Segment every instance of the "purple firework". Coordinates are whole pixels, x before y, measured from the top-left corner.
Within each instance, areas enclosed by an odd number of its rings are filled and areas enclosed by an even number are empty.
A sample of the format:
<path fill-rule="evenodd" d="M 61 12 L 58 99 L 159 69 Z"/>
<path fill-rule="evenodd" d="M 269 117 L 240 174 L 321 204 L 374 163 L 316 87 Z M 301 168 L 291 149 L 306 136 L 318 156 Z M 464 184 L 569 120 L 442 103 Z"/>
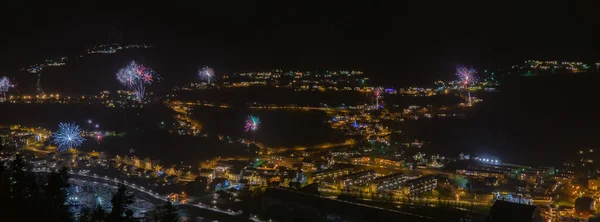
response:
<path fill-rule="evenodd" d="M 471 106 L 472 104 L 470 92 L 468 88 L 470 84 L 477 82 L 477 78 L 476 76 L 477 72 L 474 68 L 461 65 L 460 64 L 457 68 L 456 75 L 459 77 L 460 87 L 466 90 L 468 98 L 468 105 Z"/>
<path fill-rule="evenodd" d="M 478 81 L 476 76 L 477 72 L 474 68 L 461 65 L 459 65 L 458 67 L 457 65 L 456 75 L 458 76 L 461 87 L 466 88 L 470 84 L 471 84 Z"/>
<path fill-rule="evenodd" d="M 252 131 L 256 131 L 257 130 L 260 123 L 260 119 L 254 116 L 250 115 L 246 121 L 245 123 L 245 127 L 244 128 L 246 132 Z"/>
<path fill-rule="evenodd" d="M 155 80 L 159 80 L 160 78 L 152 69 L 146 66 L 139 64 L 135 63 L 135 61 L 131 61 L 125 68 L 120 69 L 117 73 L 117 79 L 123 84 L 130 89 L 134 91 L 136 95 L 136 99 L 141 103 L 145 94 L 145 85 L 151 85 Z"/>

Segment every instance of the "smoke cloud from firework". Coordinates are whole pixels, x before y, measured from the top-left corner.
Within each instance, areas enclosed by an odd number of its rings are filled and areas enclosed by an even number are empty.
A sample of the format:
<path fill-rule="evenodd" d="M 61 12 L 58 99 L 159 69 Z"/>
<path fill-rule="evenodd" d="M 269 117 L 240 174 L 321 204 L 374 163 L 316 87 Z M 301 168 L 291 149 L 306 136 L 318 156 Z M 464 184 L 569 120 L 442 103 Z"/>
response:
<path fill-rule="evenodd" d="M 151 85 L 155 81 L 157 81 L 161 78 L 152 69 L 144 65 L 135 63 L 135 61 L 131 61 L 125 68 L 120 69 L 117 73 L 117 79 L 123 84 L 131 90 L 135 92 L 137 101 L 141 103 L 145 94 L 145 85 Z"/>
<path fill-rule="evenodd" d="M 253 131 L 257 130 L 260 123 L 260 122 L 259 118 L 252 115 L 249 115 L 245 123 L 245 127 L 244 128 L 246 132 Z"/>
<path fill-rule="evenodd" d="M 85 140 L 85 139 L 81 137 L 81 130 L 78 125 L 76 125 L 73 123 L 60 123 L 59 128 L 57 132 L 53 134 L 53 142 L 58 146 L 58 150 L 62 152 L 67 150 L 71 148 L 75 148 L 81 145 Z"/>
<path fill-rule="evenodd" d="M 198 77 L 203 81 L 207 81 L 205 82 L 210 83 L 211 79 L 213 79 L 215 75 L 213 69 L 207 66 L 204 66 L 204 67 L 198 70 Z"/>

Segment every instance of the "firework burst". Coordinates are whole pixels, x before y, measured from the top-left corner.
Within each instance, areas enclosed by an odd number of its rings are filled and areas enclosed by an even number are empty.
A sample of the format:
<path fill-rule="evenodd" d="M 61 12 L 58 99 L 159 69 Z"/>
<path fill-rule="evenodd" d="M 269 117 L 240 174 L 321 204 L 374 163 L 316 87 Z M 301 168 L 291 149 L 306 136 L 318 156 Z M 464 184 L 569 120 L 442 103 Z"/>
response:
<path fill-rule="evenodd" d="M 96 132 L 95 132 L 94 136 L 95 140 L 99 143 L 101 142 L 104 136 L 102 132 L 98 131 Z"/>
<path fill-rule="evenodd" d="M 470 84 L 477 82 L 477 76 L 476 78 L 477 71 L 473 68 L 460 65 L 458 65 L 456 71 L 456 75 L 458 76 L 461 87 L 466 88 Z"/>
<path fill-rule="evenodd" d="M 53 134 L 53 141 L 58 147 L 58 151 L 65 151 L 71 148 L 75 148 L 81 145 L 85 140 L 85 139 L 81 137 L 81 131 L 78 125 L 76 125 L 73 123 L 60 123 L 58 132 Z"/>
<path fill-rule="evenodd" d="M 380 97 L 383 90 L 381 89 L 383 88 L 381 88 L 377 87 L 379 88 L 374 88 L 373 91 L 373 96 L 378 97 Z"/>
<path fill-rule="evenodd" d="M 246 132 L 252 131 L 256 131 L 257 130 L 260 123 L 260 122 L 259 118 L 252 115 L 249 115 L 245 123 L 245 127 L 244 128 Z"/>
<path fill-rule="evenodd" d="M 379 98 L 380 98 L 383 91 L 383 89 L 379 87 L 373 89 L 373 95 L 376 99 L 376 109 L 379 109 L 380 105 L 379 104 Z"/>
<path fill-rule="evenodd" d="M 123 84 L 130 89 L 134 91 L 136 95 L 136 99 L 141 103 L 145 94 L 145 85 L 151 85 L 155 80 L 158 81 L 161 77 L 150 68 L 146 66 L 140 64 L 136 64 L 135 61 L 131 61 L 125 68 L 120 69 L 117 73 L 117 79 Z"/>
<path fill-rule="evenodd" d="M 4 77 L 0 78 L 0 93 L 2 93 L 2 98 L 6 98 L 5 97 L 6 92 L 11 88 L 14 87 L 14 86 L 7 77 Z"/>
<path fill-rule="evenodd" d="M 198 70 L 198 75 L 199 77 L 202 81 L 206 81 L 208 83 L 210 83 L 211 79 L 215 77 L 214 71 L 213 69 L 207 66 L 204 66 L 204 67 Z"/>
<path fill-rule="evenodd" d="M 468 90 L 469 85 L 474 83 L 478 81 L 477 76 L 476 77 L 477 72 L 474 68 L 461 65 L 460 64 L 457 68 L 456 75 L 458 76 L 460 84 L 459 88 L 463 88 L 467 91 L 468 99 L 468 105 L 470 106 L 472 105 L 470 93 L 469 88 Z"/>

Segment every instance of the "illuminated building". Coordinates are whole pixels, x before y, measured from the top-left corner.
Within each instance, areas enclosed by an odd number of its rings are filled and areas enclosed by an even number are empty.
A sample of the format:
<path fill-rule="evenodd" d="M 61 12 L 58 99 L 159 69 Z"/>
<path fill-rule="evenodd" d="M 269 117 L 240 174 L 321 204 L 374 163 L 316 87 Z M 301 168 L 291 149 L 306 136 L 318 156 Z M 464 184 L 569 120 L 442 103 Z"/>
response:
<path fill-rule="evenodd" d="M 317 170 L 317 169 L 315 165 L 315 164 L 308 162 L 302 162 L 302 166 L 301 168 L 303 172 L 312 172 Z"/>
<path fill-rule="evenodd" d="M 600 180 L 596 179 L 589 179 L 588 182 L 588 189 L 593 190 L 598 190 L 598 186 L 600 185 Z"/>
<path fill-rule="evenodd" d="M 350 159 L 351 163 L 355 165 L 359 165 L 370 164 L 371 162 L 371 158 L 369 157 L 355 157 L 357 158 L 352 158 Z"/>
<path fill-rule="evenodd" d="M 353 169 L 351 168 L 341 168 L 339 169 L 330 169 L 322 171 L 312 173 L 310 178 L 309 179 L 309 183 L 316 182 L 320 181 L 324 179 L 330 178 L 334 179 L 341 176 L 347 175 L 351 173 Z"/>
<path fill-rule="evenodd" d="M 470 176 L 482 178 L 489 177 L 493 177 L 497 178 L 502 179 L 504 178 L 504 174 L 499 172 L 477 169 L 470 170 L 466 169 L 457 169 L 456 172 L 457 174 Z"/>
<path fill-rule="evenodd" d="M 401 167 L 403 165 L 402 162 L 402 161 L 393 160 L 382 158 L 374 158 L 374 164 L 379 165 L 386 166 L 390 166 Z"/>
<path fill-rule="evenodd" d="M 339 177 L 336 178 L 335 181 L 338 187 L 338 189 L 345 189 L 346 187 L 353 186 L 359 186 L 364 184 L 375 178 L 377 176 L 374 170 L 367 170 L 367 171 L 363 171 Z"/>
<path fill-rule="evenodd" d="M 277 166 L 282 166 L 292 169 L 295 164 L 300 163 L 298 159 L 299 158 L 282 156 L 274 155 L 273 155 L 268 157 L 269 162 L 276 165 Z"/>
<path fill-rule="evenodd" d="M 379 191 L 385 189 L 393 189 L 401 187 L 403 183 L 407 181 L 415 178 L 416 177 L 409 176 L 402 173 L 397 173 L 393 174 L 381 177 L 378 177 L 368 182 L 370 192 L 374 192 Z"/>
<path fill-rule="evenodd" d="M 406 181 L 402 186 L 403 188 L 403 192 L 408 195 L 416 195 L 424 193 L 430 191 L 434 190 L 437 186 L 437 180 L 434 176 L 429 175 L 415 179 Z"/>

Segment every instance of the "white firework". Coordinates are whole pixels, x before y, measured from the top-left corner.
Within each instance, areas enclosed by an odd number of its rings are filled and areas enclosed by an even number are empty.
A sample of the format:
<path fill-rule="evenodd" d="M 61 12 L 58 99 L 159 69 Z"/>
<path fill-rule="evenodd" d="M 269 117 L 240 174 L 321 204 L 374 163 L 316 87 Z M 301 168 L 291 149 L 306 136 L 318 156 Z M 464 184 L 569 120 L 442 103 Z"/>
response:
<path fill-rule="evenodd" d="M 207 82 L 207 83 L 211 83 L 210 82 L 214 77 L 215 76 L 214 71 L 213 69 L 207 66 L 204 66 L 204 67 L 198 70 L 198 75 L 200 79 Z"/>

